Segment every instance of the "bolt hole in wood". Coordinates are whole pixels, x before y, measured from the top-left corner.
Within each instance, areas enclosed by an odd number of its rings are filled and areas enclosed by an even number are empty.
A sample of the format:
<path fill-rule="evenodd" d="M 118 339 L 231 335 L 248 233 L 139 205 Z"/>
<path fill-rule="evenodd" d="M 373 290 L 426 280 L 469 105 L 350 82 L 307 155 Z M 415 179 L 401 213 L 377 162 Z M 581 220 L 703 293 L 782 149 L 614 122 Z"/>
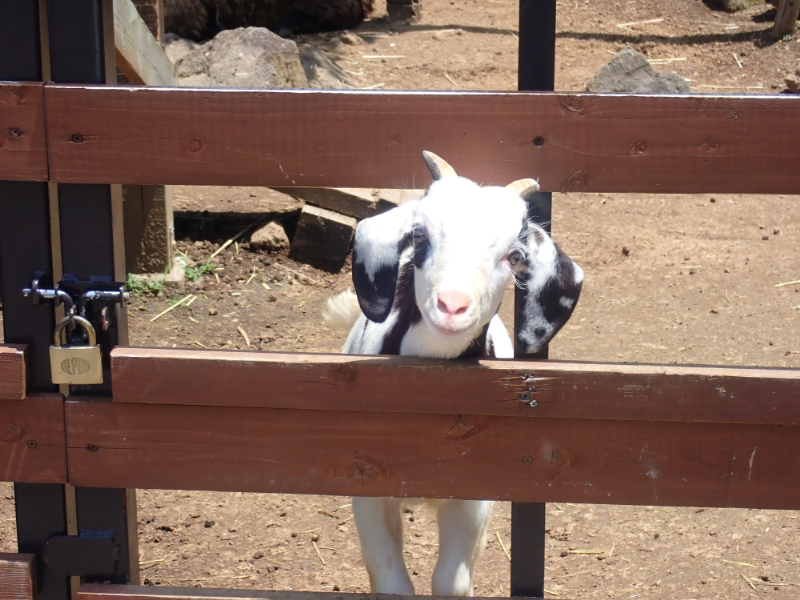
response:
<path fill-rule="evenodd" d="M 538 147 L 540 147 L 544 145 L 545 141 L 545 139 L 541 136 L 536 136 L 533 140 L 533 144 Z"/>

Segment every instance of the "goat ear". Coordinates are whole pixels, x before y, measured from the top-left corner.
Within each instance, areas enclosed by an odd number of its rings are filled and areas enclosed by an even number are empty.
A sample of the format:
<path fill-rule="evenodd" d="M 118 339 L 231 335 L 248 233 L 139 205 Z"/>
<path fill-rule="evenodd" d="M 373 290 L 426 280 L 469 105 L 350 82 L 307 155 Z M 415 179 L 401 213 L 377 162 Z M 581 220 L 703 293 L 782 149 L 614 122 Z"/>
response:
<path fill-rule="evenodd" d="M 394 300 L 401 253 L 411 244 L 413 219 L 419 202 L 413 201 L 381 214 L 361 221 L 356 229 L 353 253 L 353 282 L 361 309 L 370 320 L 380 323 L 385 321 L 391 311 Z"/>
<path fill-rule="evenodd" d="M 549 342 L 570 318 L 577 303 L 583 283 L 583 270 L 558 247 L 544 230 L 531 222 L 527 222 L 527 231 L 522 233 L 526 237 L 527 253 L 527 266 L 522 275 L 526 292 L 525 300 L 516 310 L 519 329 L 517 336 L 517 345 L 525 353 L 535 353 Z"/>
<path fill-rule="evenodd" d="M 457 172 L 445 161 L 440 157 L 433 153 L 428 151 L 423 151 L 423 158 L 429 170 L 434 181 L 437 181 L 446 177 L 455 177 Z"/>

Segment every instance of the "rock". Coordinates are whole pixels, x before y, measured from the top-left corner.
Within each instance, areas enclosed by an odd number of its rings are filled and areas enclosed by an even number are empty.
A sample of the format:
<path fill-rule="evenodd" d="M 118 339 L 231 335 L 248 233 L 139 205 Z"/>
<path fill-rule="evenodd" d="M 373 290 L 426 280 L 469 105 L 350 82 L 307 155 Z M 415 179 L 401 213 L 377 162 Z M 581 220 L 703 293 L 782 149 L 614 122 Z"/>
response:
<path fill-rule="evenodd" d="M 690 89 L 689 84 L 676 73 L 655 71 L 644 55 L 627 46 L 619 52 L 607 63 L 603 65 L 587 85 L 587 90 L 591 92 L 626 92 L 649 93 L 688 93 Z"/>
<path fill-rule="evenodd" d="M 785 82 L 788 89 L 792 92 L 796 93 L 800 93 L 800 63 L 798 63 L 795 69 L 793 74 L 785 78 Z"/>
<path fill-rule="evenodd" d="M 176 63 L 182 59 L 188 54 L 200 46 L 200 44 L 187 39 L 182 38 L 173 33 L 166 33 L 164 39 L 164 51 L 168 58 L 174 63 Z"/>
<path fill-rule="evenodd" d="M 308 82 L 309 87 L 320 89 L 342 89 L 355 87 L 352 77 L 340 68 L 334 61 L 321 51 L 312 47 L 307 47 L 300 54 L 300 60 Z"/>
<path fill-rule="evenodd" d="M 387 0 L 387 11 L 390 19 L 399 20 L 413 23 L 419 21 L 422 15 L 422 9 L 421 0 Z"/>
<path fill-rule="evenodd" d="M 339 38 L 342 43 L 349 45 L 358 45 L 362 43 L 362 38 L 355 34 L 349 31 L 346 31 L 341 34 Z"/>
<path fill-rule="evenodd" d="M 289 248 L 290 243 L 283 227 L 279 224 L 273 221 L 253 233 L 250 240 L 250 248 L 258 250 L 277 251 Z"/>
<path fill-rule="evenodd" d="M 286 40 L 264 28 L 249 27 L 220 32 L 215 38 L 184 53 L 175 63 L 180 85 L 191 86 L 246 88 L 306 88 L 308 84 L 296 44 L 292 41 Z M 173 41 L 170 46 L 176 45 L 175 56 L 179 55 L 193 42 L 184 43 Z"/>
<path fill-rule="evenodd" d="M 331 272 L 338 272 L 342 267 L 349 251 L 357 222 L 355 218 L 339 214 L 332 211 L 310 205 L 306 205 L 302 210 L 289 255 L 291 259 Z"/>

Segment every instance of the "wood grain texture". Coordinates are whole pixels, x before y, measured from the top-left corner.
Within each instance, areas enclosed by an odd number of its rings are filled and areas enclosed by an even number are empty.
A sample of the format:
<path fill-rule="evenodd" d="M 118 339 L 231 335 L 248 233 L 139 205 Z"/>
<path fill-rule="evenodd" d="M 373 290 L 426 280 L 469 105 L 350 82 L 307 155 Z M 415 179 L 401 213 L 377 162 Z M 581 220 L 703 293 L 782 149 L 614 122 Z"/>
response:
<path fill-rule="evenodd" d="M 130 403 L 257 407 L 352 411 L 365 411 L 512 416 L 535 418 L 565 418 L 800 425 L 800 370 L 584 363 L 553 361 L 516 361 L 482 360 L 442 361 L 404 357 L 164 349 L 116 347 L 111 355 L 115 403 Z"/>
<path fill-rule="evenodd" d="M 216 407 L 139 405 L 69 400 L 66 405 L 69 481 L 76 486 L 410 497 L 484 499 L 530 502 L 564 502 L 799 509 L 800 503 L 800 428 L 784 426 L 567 419 L 531 419 L 508 417 Z"/>
<path fill-rule="evenodd" d="M 36 558 L 34 554 L 16 554 L 0 553 L 0 600 L 35 600 L 35 564 Z"/>
<path fill-rule="evenodd" d="M 173 86 L 178 84 L 174 66 L 142 18 L 132 0 L 113 0 L 114 14 L 114 36 L 117 68 L 124 74 L 131 83 L 155 86 Z"/>
<path fill-rule="evenodd" d="M 281 90 L 148 89 L 49 85 L 45 87 L 52 180 L 67 183 L 165 184 L 417 188 L 431 181 L 419 154 L 426 148 L 446 158 L 458 173 L 485 184 L 504 184 L 523 177 L 538 177 L 543 191 L 796 193 L 800 186 L 800 144 L 800 96 L 668 96 L 538 93 L 329 91 Z M 82 134 L 84 143 L 72 143 L 71 135 Z M 539 136 L 544 142 L 538 146 L 532 141 Z"/>
<path fill-rule="evenodd" d="M 0 180 L 15 181 L 48 181 L 47 149 L 43 91 L 43 86 L 39 84 L 0 82 Z"/>
<path fill-rule="evenodd" d="M 261 600 L 444 600 L 451 597 L 433 596 L 404 596 L 385 594 L 340 593 L 289 591 L 275 591 L 240 589 L 185 588 L 121 585 L 83 584 L 79 590 L 78 600 L 219 600 L 238 599 Z M 475 600 L 484 600 L 477 596 Z"/>
<path fill-rule="evenodd" d="M 0 344 L 0 401 L 5 400 L 20 400 L 26 397 L 26 360 L 27 346 L 14 344 Z"/>
<path fill-rule="evenodd" d="M 19 402 L 0 402 L 0 481 L 27 483 L 67 483 L 67 478 L 63 397 L 58 394 L 34 394 Z"/>

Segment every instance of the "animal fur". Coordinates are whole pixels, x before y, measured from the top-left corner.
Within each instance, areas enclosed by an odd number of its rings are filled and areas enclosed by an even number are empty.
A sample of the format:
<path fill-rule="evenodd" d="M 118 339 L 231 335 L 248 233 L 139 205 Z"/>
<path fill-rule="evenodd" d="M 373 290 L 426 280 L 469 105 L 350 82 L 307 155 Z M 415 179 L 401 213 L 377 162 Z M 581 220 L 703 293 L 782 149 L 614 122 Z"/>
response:
<path fill-rule="evenodd" d="M 372 12 L 374 0 L 305 0 L 301 2 L 293 0 L 164 0 L 165 20 L 165 30 L 181 37 L 198 41 L 209 39 L 221 30 L 252 26 L 265 27 L 276 33 L 285 30 L 295 33 L 307 33 L 347 29 L 359 25 Z"/>

